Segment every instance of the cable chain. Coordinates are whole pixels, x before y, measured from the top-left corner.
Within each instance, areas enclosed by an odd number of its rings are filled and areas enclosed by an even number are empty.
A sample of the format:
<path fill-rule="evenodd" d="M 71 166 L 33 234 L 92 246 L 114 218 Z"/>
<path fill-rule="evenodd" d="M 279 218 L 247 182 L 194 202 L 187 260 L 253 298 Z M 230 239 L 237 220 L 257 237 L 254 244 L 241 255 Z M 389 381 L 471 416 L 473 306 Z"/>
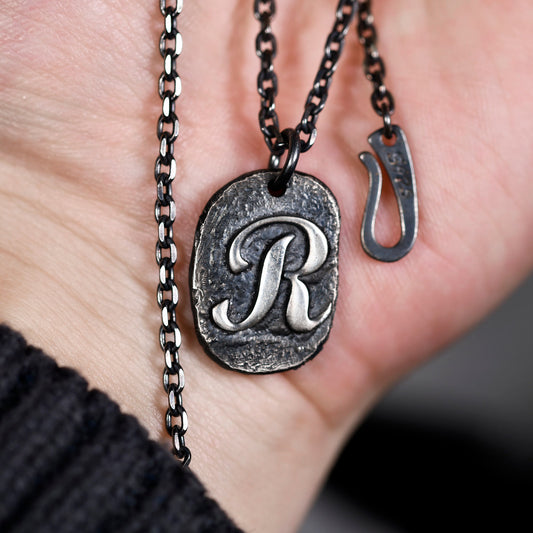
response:
<path fill-rule="evenodd" d="M 363 62 L 364 73 L 373 86 L 373 91 L 371 97 L 371 103 L 373 108 L 378 115 L 383 118 L 384 126 L 384 133 L 387 138 L 391 138 L 393 135 L 391 124 L 391 116 L 394 112 L 395 108 L 395 104 L 393 96 L 386 86 L 384 81 L 385 73 L 385 64 L 379 53 L 377 46 L 377 32 L 374 23 L 374 17 L 371 11 L 371 0 L 360 0 L 359 5 L 357 31 L 360 42 L 364 48 L 365 56 Z"/>
<path fill-rule="evenodd" d="M 181 333 L 176 321 L 176 307 L 180 296 L 174 278 L 174 269 L 177 259 L 177 250 L 173 238 L 173 226 L 176 216 L 176 208 L 172 193 L 172 183 L 176 175 L 176 162 L 174 156 L 174 143 L 179 133 L 179 122 L 175 110 L 175 103 L 181 92 L 181 81 L 176 69 L 176 61 L 182 51 L 182 38 L 177 27 L 177 20 L 183 6 L 182 0 L 171 2 L 160 0 L 160 9 L 164 19 L 164 29 L 159 40 L 159 49 L 163 60 L 164 68 L 158 83 L 159 95 L 162 101 L 162 112 L 157 123 L 157 134 L 160 144 L 159 153 L 155 165 L 155 177 L 157 185 L 157 198 L 155 204 L 155 218 L 158 225 L 158 239 L 156 245 L 156 259 L 159 270 L 159 281 L 157 289 L 157 301 L 161 311 L 161 324 L 159 334 L 159 343 L 164 354 L 165 366 L 163 374 L 163 387 L 168 396 L 168 407 L 165 418 L 166 430 L 172 438 L 173 452 L 185 467 L 191 462 L 191 452 L 184 442 L 188 426 L 187 414 L 183 406 L 182 395 L 185 383 L 183 370 L 179 358 L 179 350 L 181 343 Z"/>
<path fill-rule="evenodd" d="M 275 106 L 275 98 L 278 92 L 278 82 L 273 65 L 273 61 L 277 53 L 277 43 L 271 27 L 271 23 L 276 11 L 275 0 L 254 0 L 254 11 L 255 17 L 262 25 L 256 39 L 256 52 L 261 62 L 261 68 L 257 78 L 257 89 L 261 99 L 261 108 L 259 114 L 259 124 L 267 145 L 273 156 L 271 162 L 275 161 L 279 162 L 279 157 L 287 148 L 287 144 L 282 138 L 279 126 L 279 121 Z M 304 134 L 308 138 L 300 140 L 300 151 L 305 152 L 315 143 L 317 132 L 316 123 L 319 114 L 323 109 L 327 99 L 332 76 L 335 71 L 343 49 L 346 34 L 358 8 L 358 0 L 340 0 L 337 6 L 335 22 L 325 44 L 323 57 L 309 93 L 306 100 L 302 117 L 295 129 L 298 134 Z"/>

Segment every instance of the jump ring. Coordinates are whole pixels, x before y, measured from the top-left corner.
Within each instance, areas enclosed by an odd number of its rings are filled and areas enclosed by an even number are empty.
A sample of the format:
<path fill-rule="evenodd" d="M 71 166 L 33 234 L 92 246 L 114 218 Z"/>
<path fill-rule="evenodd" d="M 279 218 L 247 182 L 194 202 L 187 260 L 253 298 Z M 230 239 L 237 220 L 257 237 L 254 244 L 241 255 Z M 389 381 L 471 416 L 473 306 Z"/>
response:
<path fill-rule="evenodd" d="M 288 146 L 287 152 L 287 157 L 281 172 L 276 177 L 272 179 L 269 185 L 271 192 L 276 193 L 282 193 L 286 190 L 287 185 L 295 170 L 301 150 L 301 144 L 299 134 L 295 129 L 287 128 L 281 132 L 282 139 Z"/>

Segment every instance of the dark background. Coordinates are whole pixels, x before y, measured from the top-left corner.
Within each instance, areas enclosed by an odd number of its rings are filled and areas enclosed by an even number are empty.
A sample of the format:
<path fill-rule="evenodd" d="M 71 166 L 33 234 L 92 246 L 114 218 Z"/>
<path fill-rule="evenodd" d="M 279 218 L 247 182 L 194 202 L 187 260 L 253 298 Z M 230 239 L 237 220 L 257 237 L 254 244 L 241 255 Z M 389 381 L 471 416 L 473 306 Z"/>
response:
<path fill-rule="evenodd" d="M 473 331 L 395 387 L 370 414 L 344 450 L 325 487 L 299 533 L 342 532 L 377 533 L 458 531 L 533 531 L 533 275 L 499 308 Z"/>

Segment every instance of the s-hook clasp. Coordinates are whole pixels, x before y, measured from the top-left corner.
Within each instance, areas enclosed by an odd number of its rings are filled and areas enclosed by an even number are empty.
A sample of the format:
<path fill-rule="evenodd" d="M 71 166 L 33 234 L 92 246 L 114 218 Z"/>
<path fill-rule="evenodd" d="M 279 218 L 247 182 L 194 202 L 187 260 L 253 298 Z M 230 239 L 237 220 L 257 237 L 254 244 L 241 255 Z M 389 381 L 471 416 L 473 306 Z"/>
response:
<path fill-rule="evenodd" d="M 362 245 L 367 254 L 380 261 L 389 262 L 397 261 L 407 254 L 413 246 L 418 232 L 418 206 L 415 176 L 410 152 L 406 136 L 399 126 L 391 125 L 393 135 L 389 143 L 385 137 L 385 128 L 378 129 L 367 138 L 369 143 L 375 151 L 389 178 L 394 190 L 398 205 L 401 225 L 401 236 L 397 244 L 391 247 L 382 246 L 375 239 L 375 221 L 381 194 L 383 177 L 380 164 L 374 155 L 368 152 L 362 152 L 359 156 L 369 173 L 369 190 L 361 228 L 361 239 Z"/>

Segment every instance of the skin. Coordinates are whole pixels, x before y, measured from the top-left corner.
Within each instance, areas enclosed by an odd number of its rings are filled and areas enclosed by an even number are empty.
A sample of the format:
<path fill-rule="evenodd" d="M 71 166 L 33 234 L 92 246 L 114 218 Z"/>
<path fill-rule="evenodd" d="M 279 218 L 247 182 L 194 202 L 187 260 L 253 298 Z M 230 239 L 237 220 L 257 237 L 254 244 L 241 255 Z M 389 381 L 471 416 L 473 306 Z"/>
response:
<path fill-rule="evenodd" d="M 352 29 L 323 113 L 315 146 L 300 158 L 299 169 L 322 179 L 337 196 L 342 214 L 339 300 L 331 336 L 322 353 L 298 371 L 268 376 L 246 376 L 220 369 L 200 348 L 193 331 L 187 284 L 188 263 L 196 221 L 209 197 L 232 178 L 267 164 L 268 153 L 257 125 L 259 103 L 254 84 L 259 65 L 253 46 L 258 27 L 249 1 L 211 0 L 186 3 L 179 25 L 186 44 L 178 63 L 184 90 L 177 107 L 182 129 L 176 149 L 178 173 L 174 188 L 177 205 L 178 284 L 181 291 L 178 321 L 184 338 L 181 356 L 188 382 L 184 397 L 191 424 L 187 442 L 194 454 L 192 468 L 223 507 L 246 531 L 294 532 L 344 441 L 387 387 L 479 321 L 531 271 L 533 264 L 532 98 L 533 42 L 530 37 L 533 14 L 528 1 L 410 0 L 376 2 L 374 11 L 387 71 L 386 82 L 396 98 L 397 111 L 392 119 L 408 134 L 417 174 L 420 205 L 420 233 L 413 252 L 396 264 L 383 264 L 366 256 L 359 243 L 359 230 L 369 181 L 357 153 L 368 148 L 366 137 L 382 125 L 369 106 L 370 86 L 361 71 L 362 52 Z M 162 423 L 166 402 L 161 386 L 162 357 L 157 342 L 159 315 L 155 300 L 156 279 L 153 164 L 158 148 L 154 125 L 161 109 L 155 88 L 163 64 L 156 47 L 162 24 L 157 2 L 95 0 L 87 2 L 4 0 L 0 6 L 0 318 L 66 365 L 74 367 L 141 421 L 155 439 L 169 445 Z M 296 0 L 281 3 L 273 26 L 280 50 L 275 64 L 280 84 L 277 106 L 282 128 L 297 124 L 332 22 L 335 0 L 302 4 Z M 376 231 L 381 243 L 394 244 L 399 228 L 394 197 L 386 187 Z"/>

